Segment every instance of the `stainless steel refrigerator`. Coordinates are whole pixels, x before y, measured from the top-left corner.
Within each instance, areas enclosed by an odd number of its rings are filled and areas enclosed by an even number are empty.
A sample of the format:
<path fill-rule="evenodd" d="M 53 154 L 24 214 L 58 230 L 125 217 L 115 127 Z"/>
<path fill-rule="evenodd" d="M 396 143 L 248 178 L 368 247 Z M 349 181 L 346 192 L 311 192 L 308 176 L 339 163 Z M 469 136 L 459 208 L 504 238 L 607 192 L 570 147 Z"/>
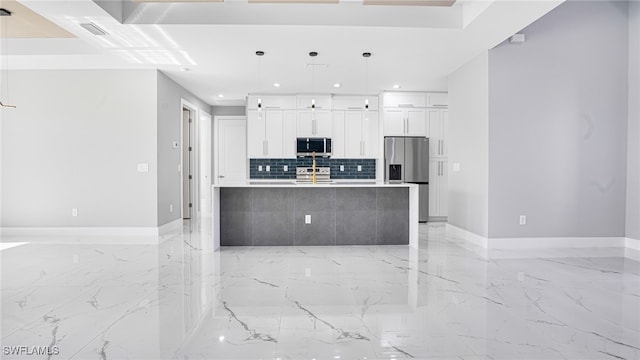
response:
<path fill-rule="evenodd" d="M 385 171 L 385 181 L 389 182 L 404 183 L 414 183 L 419 185 L 419 222 L 427 222 L 429 215 L 429 139 L 425 137 L 384 137 Z"/>

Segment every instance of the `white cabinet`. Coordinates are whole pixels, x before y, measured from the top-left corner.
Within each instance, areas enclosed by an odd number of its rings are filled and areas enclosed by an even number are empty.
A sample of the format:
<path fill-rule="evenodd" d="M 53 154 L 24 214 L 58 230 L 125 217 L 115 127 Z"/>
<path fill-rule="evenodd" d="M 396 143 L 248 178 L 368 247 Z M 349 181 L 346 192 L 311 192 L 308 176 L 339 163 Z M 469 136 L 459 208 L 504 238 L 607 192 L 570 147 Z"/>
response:
<path fill-rule="evenodd" d="M 427 114 L 429 127 L 430 149 L 430 157 L 448 157 L 448 143 L 447 139 L 448 133 L 448 109 L 428 109 Z"/>
<path fill-rule="evenodd" d="M 297 154 L 296 142 L 297 134 L 297 115 L 296 111 L 291 110 L 289 111 L 283 111 L 283 158 L 296 158 Z"/>
<path fill-rule="evenodd" d="M 428 129 L 425 117 L 425 109 L 384 109 L 384 136 L 428 136 Z"/>
<path fill-rule="evenodd" d="M 332 119 L 330 111 L 322 110 L 298 110 L 297 115 L 297 137 L 332 137 Z"/>
<path fill-rule="evenodd" d="M 379 107 L 378 106 L 379 100 L 377 96 L 353 96 L 335 95 L 332 100 L 332 110 L 365 110 L 365 106 L 368 101 L 370 111 L 372 110 L 377 111 Z"/>
<path fill-rule="evenodd" d="M 431 159 L 430 163 L 429 196 L 429 218 L 438 220 L 447 217 L 448 213 L 448 161 L 445 159 Z"/>
<path fill-rule="evenodd" d="M 377 158 L 379 141 L 378 136 L 378 111 L 344 111 L 345 125 L 344 129 L 345 137 L 345 158 Z"/>
<path fill-rule="evenodd" d="M 345 111 L 333 111 L 332 114 L 332 155 L 331 157 L 335 159 L 341 159 L 345 158 L 345 126 Z"/>
<path fill-rule="evenodd" d="M 247 109 L 251 110 L 258 109 L 259 99 L 261 102 L 261 108 L 264 110 L 270 109 L 281 110 L 291 110 L 296 109 L 296 97 L 292 95 L 288 96 L 270 95 L 249 95 L 247 98 Z"/>
<path fill-rule="evenodd" d="M 270 110 L 268 111 L 249 110 L 247 122 L 247 154 L 249 158 L 280 158 L 292 156 L 291 153 L 295 154 L 294 144 L 286 146 L 284 140 L 286 134 L 288 143 L 290 139 L 292 130 L 289 128 L 294 124 L 295 112 L 291 111 Z M 287 123 L 287 128 L 284 127 Z"/>
<path fill-rule="evenodd" d="M 448 94 L 446 93 L 427 93 L 427 107 L 448 107 Z"/>
<path fill-rule="evenodd" d="M 379 113 L 376 111 L 362 111 L 350 110 L 348 111 L 333 111 L 333 136 L 332 140 L 333 152 L 332 158 L 377 158 L 379 153 Z"/>
<path fill-rule="evenodd" d="M 296 97 L 297 101 L 297 109 L 302 110 L 309 110 L 313 109 L 313 105 L 315 102 L 315 110 L 331 110 L 332 106 L 332 100 L 331 95 L 299 95 Z"/>
<path fill-rule="evenodd" d="M 409 92 L 386 92 L 382 95 L 383 101 L 383 105 L 385 108 L 392 107 L 405 108 L 409 107 L 418 108 L 422 108 L 426 107 L 426 103 L 427 101 L 425 93 Z"/>

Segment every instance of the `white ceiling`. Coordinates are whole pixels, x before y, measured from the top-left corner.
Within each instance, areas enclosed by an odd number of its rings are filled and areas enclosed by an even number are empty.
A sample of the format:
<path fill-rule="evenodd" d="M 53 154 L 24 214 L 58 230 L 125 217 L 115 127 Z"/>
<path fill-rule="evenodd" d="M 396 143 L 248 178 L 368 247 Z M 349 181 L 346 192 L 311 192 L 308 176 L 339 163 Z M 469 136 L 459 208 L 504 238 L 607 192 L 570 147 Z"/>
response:
<path fill-rule="evenodd" d="M 359 0 L 343 0 L 338 4 L 248 4 L 246 0 L 228 0 L 224 3 L 145 3 L 115 0 L 101 1 L 102 7 L 90 0 L 19 0 L 23 4 L 77 36 L 69 39 L 10 39 L 0 48 L 7 53 L 11 69 L 156 68 L 162 70 L 183 86 L 212 105 L 242 105 L 247 94 L 256 92 L 372 94 L 391 89 L 394 84 L 402 84 L 402 90 L 446 90 L 446 76 L 481 52 L 498 44 L 560 4 L 564 0 L 509 0 L 457 2 L 453 7 L 363 6 Z M 93 22 L 110 35 L 94 36 L 78 25 L 84 22 Z M 327 66 L 316 66 L 316 81 L 313 85 L 310 51 L 320 52 L 314 62 Z M 365 50 L 374 54 L 368 61 L 368 87 L 365 87 L 365 61 L 361 55 Z M 262 76 L 259 81 L 257 49 L 267 53 L 261 59 Z M 7 55 L 3 54 L 1 65 L 5 68 Z M 339 90 L 331 86 L 337 82 L 343 84 Z M 273 88 L 273 82 L 281 83 L 281 88 Z"/>

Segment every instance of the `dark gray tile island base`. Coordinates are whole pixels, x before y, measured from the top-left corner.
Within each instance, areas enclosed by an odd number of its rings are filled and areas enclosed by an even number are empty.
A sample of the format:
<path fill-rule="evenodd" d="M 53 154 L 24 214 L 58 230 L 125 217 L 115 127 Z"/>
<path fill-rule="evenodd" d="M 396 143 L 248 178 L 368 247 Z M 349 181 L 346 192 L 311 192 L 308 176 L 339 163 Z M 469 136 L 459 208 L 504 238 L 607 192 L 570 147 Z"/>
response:
<path fill-rule="evenodd" d="M 262 246 L 351 245 L 409 245 L 409 188 L 394 188 L 368 187 L 297 187 L 225 187 L 220 189 L 220 246 Z M 311 223 L 306 225 L 305 220 L 306 215 L 311 215 Z"/>

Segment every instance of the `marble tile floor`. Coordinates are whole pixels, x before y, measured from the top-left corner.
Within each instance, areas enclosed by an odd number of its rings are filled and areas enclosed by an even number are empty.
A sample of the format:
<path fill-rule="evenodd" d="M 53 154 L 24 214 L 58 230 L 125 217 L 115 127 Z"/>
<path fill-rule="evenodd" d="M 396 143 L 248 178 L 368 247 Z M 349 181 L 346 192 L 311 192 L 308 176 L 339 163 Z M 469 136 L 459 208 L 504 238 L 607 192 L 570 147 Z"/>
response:
<path fill-rule="evenodd" d="M 422 225 L 420 251 L 404 246 L 304 247 L 240 247 L 211 252 L 211 236 L 196 227 L 160 239 L 159 244 L 106 237 L 89 239 L 39 238 L 1 239 L 5 242 L 26 242 L 17 246 L 0 250 L 1 329 L 2 359 L 323 359 L 640 359 L 640 263 L 603 249 L 548 250 L 527 258 L 526 253 L 483 256 L 461 241 L 448 237 L 443 224 Z M 51 354 L 33 355 L 34 347 L 49 350 Z M 22 345 L 32 352 L 9 353 Z"/>

